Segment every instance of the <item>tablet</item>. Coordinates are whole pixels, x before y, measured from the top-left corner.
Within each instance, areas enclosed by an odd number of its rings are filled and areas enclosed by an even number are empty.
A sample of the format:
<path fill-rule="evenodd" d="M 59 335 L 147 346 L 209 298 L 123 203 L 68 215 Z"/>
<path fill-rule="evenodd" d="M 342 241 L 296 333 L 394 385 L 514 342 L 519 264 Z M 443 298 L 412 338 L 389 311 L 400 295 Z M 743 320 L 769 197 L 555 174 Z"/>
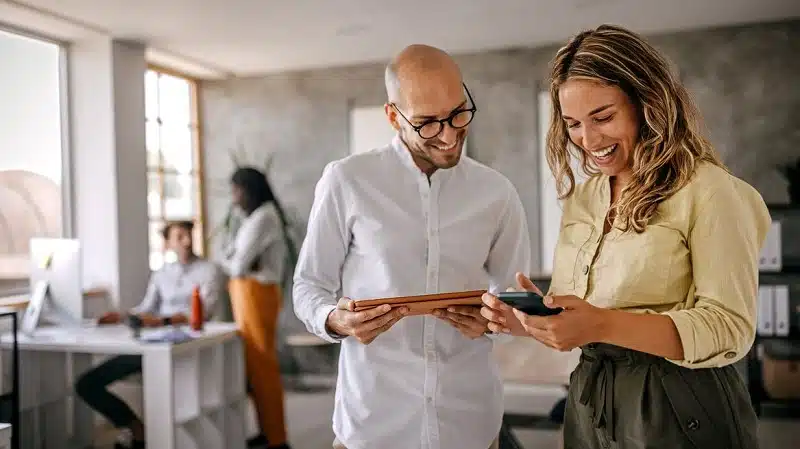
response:
<path fill-rule="evenodd" d="M 498 299 L 506 304 L 519 310 L 529 315 L 542 316 L 558 315 L 562 310 L 561 308 L 550 308 L 545 305 L 543 301 L 543 297 L 536 293 L 527 291 L 515 291 L 511 292 L 502 292 L 497 295 Z"/>
<path fill-rule="evenodd" d="M 451 306 L 480 306 L 482 303 L 481 297 L 487 290 L 471 290 L 431 294 L 355 300 L 352 311 L 361 311 L 366 310 L 386 304 L 390 304 L 393 308 L 402 307 L 408 307 L 411 315 L 426 314 L 431 312 L 436 309 L 444 309 Z"/>

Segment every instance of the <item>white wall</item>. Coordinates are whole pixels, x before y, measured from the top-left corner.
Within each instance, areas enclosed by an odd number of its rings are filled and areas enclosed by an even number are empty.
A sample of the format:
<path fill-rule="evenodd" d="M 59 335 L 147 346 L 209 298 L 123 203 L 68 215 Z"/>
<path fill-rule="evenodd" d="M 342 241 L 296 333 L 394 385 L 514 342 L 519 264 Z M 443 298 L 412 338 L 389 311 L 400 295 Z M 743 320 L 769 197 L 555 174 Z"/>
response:
<path fill-rule="evenodd" d="M 139 303 L 143 298 L 147 282 L 150 276 L 149 253 L 149 225 L 147 205 L 147 192 L 145 134 L 145 93 L 144 78 L 147 67 L 144 44 L 132 42 L 114 41 L 112 58 L 114 79 L 112 89 L 114 95 L 115 141 L 112 148 L 116 161 L 115 169 L 116 195 L 115 211 L 117 215 L 118 237 L 117 243 L 118 257 L 116 262 L 119 269 L 119 297 L 120 305 L 127 308 Z"/>
<path fill-rule="evenodd" d="M 539 173 L 541 200 L 541 212 L 540 216 L 541 242 L 541 275 L 548 275 L 552 274 L 554 251 L 558 238 L 562 213 L 562 206 L 557 196 L 555 181 L 546 160 L 546 137 L 550 122 L 551 106 L 549 92 L 543 91 L 538 94 L 539 110 L 538 114 L 539 144 Z M 573 159 L 571 165 L 578 185 L 588 178 L 580 168 L 577 160 Z"/>
<path fill-rule="evenodd" d="M 146 68 L 144 45 L 100 38 L 73 43 L 70 48 L 69 69 L 70 118 L 72 141 L 72 174 L 75 204 L 75 228 L 83 249 L 83 275 L 85 288 L 104 287 L 109 289 L 112 302 L 125 311 L 142 300 L 150 272 L 148 261 L 147 193 L 144 112 L 144 76 Z"/>
<path fill-rule="evenodd" d="M 0 73 L 0 170 L 24 170 L 43 175 L 60 185 L 62 177 L 62 139 L 60 97 L 60 48 L 55 44 L 0 31 L 0 59 L 2 66 Z"/>
<path fill-rule="evenodd" d="M 375 107 L 359 107 L 351 109 L 350 114 L 350 154 L 354 154 L 385 146 L 391 142 L 396 133 L 385 114 L 383 105 Z"/>

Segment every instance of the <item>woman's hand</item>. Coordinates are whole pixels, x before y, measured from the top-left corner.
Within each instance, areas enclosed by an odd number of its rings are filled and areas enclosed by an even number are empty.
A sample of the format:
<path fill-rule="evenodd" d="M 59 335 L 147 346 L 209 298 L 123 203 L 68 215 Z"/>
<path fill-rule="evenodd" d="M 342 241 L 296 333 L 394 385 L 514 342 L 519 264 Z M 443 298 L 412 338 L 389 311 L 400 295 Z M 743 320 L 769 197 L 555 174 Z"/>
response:
<path fill-rule="evenodd" d="M 569 351 L 573 349 L 590 343 L 601 342 L 605 336 L 608 310 L 599 308 L 590 304 L 583 299 L 572 295 L 564 296 L 551 296 L 543 298 L 545 305 L 550 308 L 562 308 L 563 310 L 560 314 L 546 317 L 528 315 L 514 308 L 513 313 L 517 317 L 525 331 L 543 344 L 560 351 Z"/>
<path fill-rule="evenodd" d="M 496 296 L 486 292 L 482 297 L 484 305 L 481 309 L 481 315 L 489 321 L 488 326 L 489 330 L 496 333 L 505 333 L 517 336 L 525 336 L 529 335 L 517 317 L 513 314 L 513 308 L 499 300 Z M 535 286 L 531 280 L 522 273 L 517 273 L 516 278 L 520 290 L 535 292 L 541 296 L 544 296 L 539 288 Z"/>

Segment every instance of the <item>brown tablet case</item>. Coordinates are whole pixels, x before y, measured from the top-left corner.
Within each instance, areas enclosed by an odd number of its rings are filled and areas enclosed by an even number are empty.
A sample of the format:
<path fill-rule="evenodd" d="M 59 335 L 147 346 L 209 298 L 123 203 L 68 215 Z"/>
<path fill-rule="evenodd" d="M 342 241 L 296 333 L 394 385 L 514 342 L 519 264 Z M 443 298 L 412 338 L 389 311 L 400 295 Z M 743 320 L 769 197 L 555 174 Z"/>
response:
<path fill-rule="evenodd" d="M 414 315 L 430 313 L 435 309 L 443 309 L 452 306 L 463 306 L 465 305 L 476 306 L 482 305 L 481 297 L 487 290 L 473 290 L 471 291 L 465 291 L 420 295 L 358 300 L 354 301 L 354 310 L 356 312 L 373 308 L 385 304 L 390 304 L 393 308 L 405 306 L 410 309 L 410 315 Z"/>

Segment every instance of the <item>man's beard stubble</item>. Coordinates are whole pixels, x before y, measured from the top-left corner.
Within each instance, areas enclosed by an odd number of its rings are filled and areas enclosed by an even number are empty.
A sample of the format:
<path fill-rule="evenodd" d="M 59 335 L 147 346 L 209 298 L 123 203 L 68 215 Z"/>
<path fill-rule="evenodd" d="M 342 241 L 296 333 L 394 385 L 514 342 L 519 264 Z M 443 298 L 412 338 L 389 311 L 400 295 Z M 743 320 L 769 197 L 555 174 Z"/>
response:
<path fill-rule="evenodd" d="M 437 138 L 429 139 L 420 144 L 419 138 L 413 139 L 409 139 L 405 132 L 401 133 L 401 138 L 414 156 L 424 161 L 437 169 L 445 169 L 452 168 L 458 164 L 462 155 L 463 147 L 463 143 L 466 132 L 465 130 L 459 130 L 457 137 L 457 147 L 458 145 L 457 156 L 453 159 L 448 159 L 444 164 L 436 161 L 435 152 L 440 151 L 440 148 L 445 148 L 448 146 Z"/>

